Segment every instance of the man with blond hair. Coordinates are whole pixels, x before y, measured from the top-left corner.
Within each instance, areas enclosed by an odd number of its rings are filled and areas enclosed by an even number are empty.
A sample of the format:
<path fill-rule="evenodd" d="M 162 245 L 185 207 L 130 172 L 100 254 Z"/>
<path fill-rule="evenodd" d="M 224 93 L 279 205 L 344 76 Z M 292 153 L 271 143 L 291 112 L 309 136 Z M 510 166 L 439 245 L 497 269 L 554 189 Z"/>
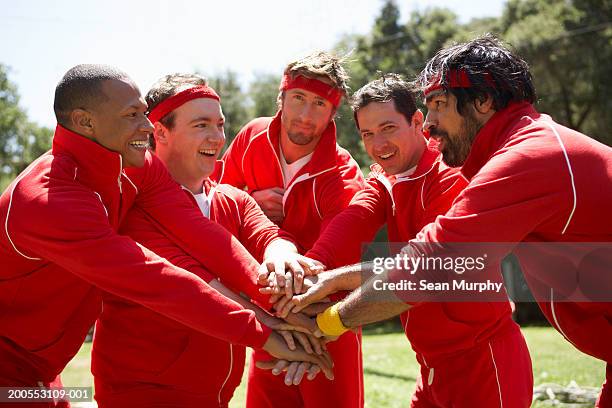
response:
<path fill-rule="evenodd" d="M 295 237 L 300 252 L 308 251 L 334 216 L 347 206 L 355 193 L 363 187 L 363 178 L 359 167 L 347 151 L 337 145 L 334 116 L 342 99 L 347 93 L 347 75 L 340 59 L 326 52 L 315 52 L 286 66 L 280 86 L 279 109 L 274 117 L 254 119 L 241 130 L 224 155 L 225 169 L 222 181 L 247 190 L 258 203 L 269 218 Z M 293 387 L 285 387 L 281 378 L 255 367 L 254 361 L 271 359 L 266 353 L 257 350 L 252 356 L 247 393 L 247 407 L 358 407 L 363 405 L 363 381 L 360 339 L 360 333 L 348 332 L 327 346 L 334 361 L 335 380 L 331 381 L 320 377 Z M 292 287 L 299 290 L 304 276 L 288 274 L 276 280 L 290 292 Z"/>

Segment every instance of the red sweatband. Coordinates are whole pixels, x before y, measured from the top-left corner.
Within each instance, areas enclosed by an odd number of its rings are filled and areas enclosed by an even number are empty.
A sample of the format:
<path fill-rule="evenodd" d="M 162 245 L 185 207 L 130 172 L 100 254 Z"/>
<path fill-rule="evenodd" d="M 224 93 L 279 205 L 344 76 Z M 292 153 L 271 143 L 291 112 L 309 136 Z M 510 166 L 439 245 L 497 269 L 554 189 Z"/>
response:
<path fill-rule="evenodd" d="M 203 98 L 208 98 L 220 101 L 220 98 L 213 88 L 206 86 L 195 86 L 180 92 L 164 100 L 152 109 L 147 115 L 151 123 L 155 123 L 171 112 L 187 102 L 194 99 Z"/>
<path fill-rule="evenodd" d="M 447 82 L 446 86 L 449 88 L 470 88 L 472 84 L 466 71 L 465 70 L 449 69 L 447 76 Z M 441 78 L 439 75 L 424 91 L 424 96 L 426 97 L 430 94 L 435 91 L 443 88 L 441 82 Z M 492 77 L 489 73 L 485 72 L 483 75 L 485 80 L 491 87 L 495 88 L 495 83 Z"/>
<path fill-rule="evenodd" d="M 341 89 L 334 87 L 316 79 L 310 78 L 300 75 L 292 78 L 290 74 L 285 74 L 281 82 L 280 90 L 284 91 L 296 88 L 300 88 L 314 93 L 330 102 L 334 107 L 338 107 L 344 93 Z"/>

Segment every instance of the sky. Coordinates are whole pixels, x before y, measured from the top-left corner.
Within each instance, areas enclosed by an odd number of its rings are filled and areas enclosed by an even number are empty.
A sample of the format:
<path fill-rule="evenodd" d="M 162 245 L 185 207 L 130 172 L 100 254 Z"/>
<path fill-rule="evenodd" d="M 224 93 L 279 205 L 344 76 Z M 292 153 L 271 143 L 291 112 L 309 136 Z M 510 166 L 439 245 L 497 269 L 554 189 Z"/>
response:
<path fill-rule="evenodd" d="M 25 109 L 31 120 L 48 127 L 56 126 L 52 108 L 54 87 L 68 69 L 80 63 L 102 63 L 117 66 L 129 74 L 144 93 L 161 76 L 175 72 L 192 72 L 197 70 L 205 75 L 214 75 L 230 70 L 237 72 L 245 89 L 257 73 L 281 73 L 286 63 L 315 49 L 329 50 L 346 34 L 364 34 L 369 32 L 383 4 L 383 0 L 274 0 L 252 1 L 222 0 L 53 0 L 24 0 L 6 2 L 0 10 L 0 63 L 10 66 L 9 79 L 17 84 L 21 107 Z M 449 8 L 459 16 L 461 23 L 476 17 L 501 15 L 504 0 L 400 0 L 401 22 L 405 21 L 410 12 L 436 6 Z"/>

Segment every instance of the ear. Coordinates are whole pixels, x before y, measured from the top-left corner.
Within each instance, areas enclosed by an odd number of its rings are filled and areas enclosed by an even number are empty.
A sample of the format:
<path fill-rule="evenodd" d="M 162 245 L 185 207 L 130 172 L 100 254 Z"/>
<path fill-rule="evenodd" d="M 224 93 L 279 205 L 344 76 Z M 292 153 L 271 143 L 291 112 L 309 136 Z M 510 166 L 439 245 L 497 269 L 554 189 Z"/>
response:
<path fill-rule="evenodd" d="M 155 141 L 157 145 L 167 145 L 168 143 L 168 131 L 166 127 L 159 121 L 158 121 L 154 123 L 154 130 L 153 134 Z"/>
<path fill-rule="evenodd" d="M 413 115 L 411 122 L 411 126 L 415 127 L 417 129 L 422 129 L 424 120 L 424 116 L 422 112 L 421 111 L 417 109 Z"/>
<path fill-rule="evenodd" d="M 486 97 L 482 98 L 478 98 L 474 100 L 474 107 L 477 113 L 479 113 L 483 115 L 487 115 L 494 112 L 493 101 L 492 95 L 486 94 Z"/>
<path fill-rule="evenodd" d="M 277 106 L 277 110 L 282 110 L 283 108 L 285 93 L 286 92 L 282 91 L 278 94 L 276 102 Z"/>
<path fill-rule="evenodd" d="M 70 114 L 70 121 L 74 131 L 80 134 L 93 137 L 95 133 L 94 128 L 94 120 L 93 115 L 89 112 L 83 109 L 74 109 Z"/>
<path fill-rule="evenodd" d="M 334 118 L 335 120 L 335 118 L 338 108 L 334 107 L 333 106 L 329 119 L 328 123 L 329 122 L 331 122 Z"/>

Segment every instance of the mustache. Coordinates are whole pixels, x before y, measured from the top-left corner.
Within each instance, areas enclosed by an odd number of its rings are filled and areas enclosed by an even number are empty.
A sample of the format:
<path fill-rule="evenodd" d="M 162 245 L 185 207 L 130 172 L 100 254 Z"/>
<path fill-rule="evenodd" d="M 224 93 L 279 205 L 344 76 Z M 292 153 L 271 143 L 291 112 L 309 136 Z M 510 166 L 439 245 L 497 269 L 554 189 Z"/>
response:
<path fill-rule="evenodd" d="M 296 125 L 300 127 L 309 128 L 314 128 L 315 126 L 313 124 L 307 123 L 302 122 L 302 121 L 295 120 L 291 122 L 292 125 Z"/>
<path fill-rule="evenodd" d="M 437 129 L 430 129 L 429 132 L 430 136 L 437 136 L 447 138 L 449 138 L 448 132 Z"/>

